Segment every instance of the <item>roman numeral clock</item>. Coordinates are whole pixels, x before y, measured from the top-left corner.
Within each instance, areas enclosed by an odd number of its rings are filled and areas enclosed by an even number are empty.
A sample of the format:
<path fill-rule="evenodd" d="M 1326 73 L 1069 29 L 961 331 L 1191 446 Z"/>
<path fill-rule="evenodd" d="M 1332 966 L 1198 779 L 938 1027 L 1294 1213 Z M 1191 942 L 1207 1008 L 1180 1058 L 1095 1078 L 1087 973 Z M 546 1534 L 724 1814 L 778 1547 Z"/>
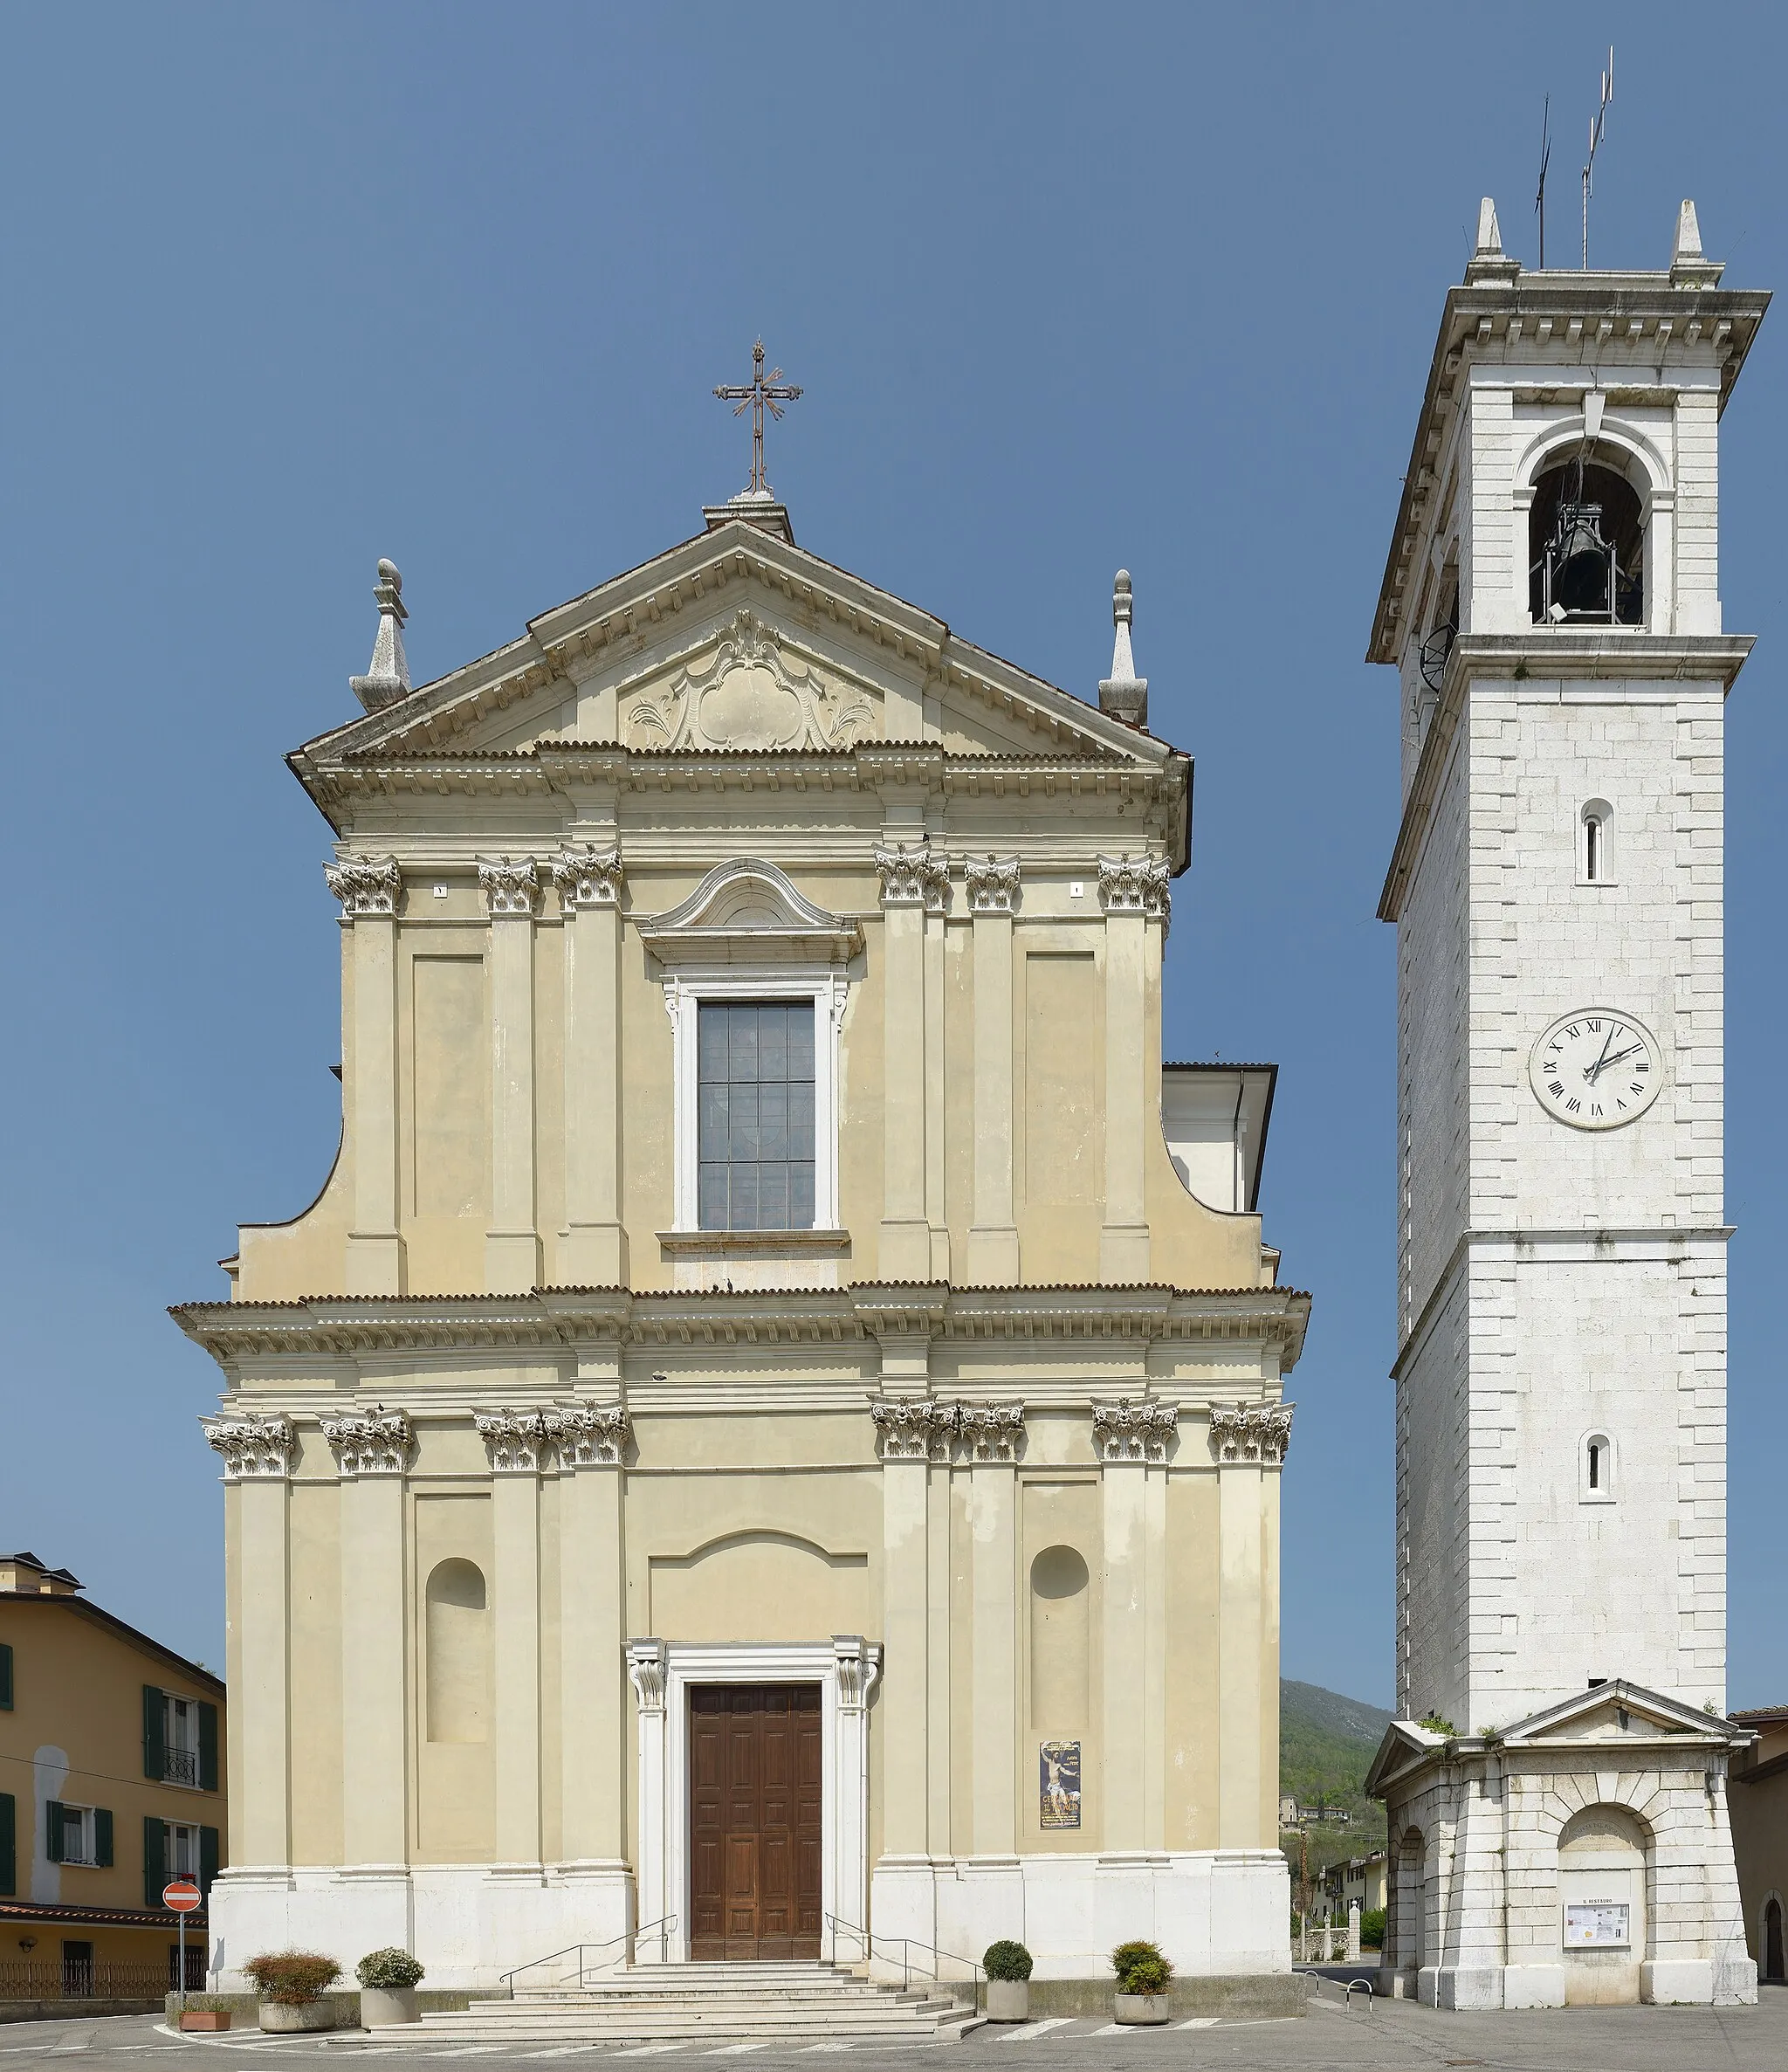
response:
<path fill-rule="evenodd" d="M 1531 1084 L 1541 1105 L 1558 1120 L 1576 1128 L 1598 1131 L 1616 1128 L 1639 1119 L 1654 1101 L 1662 1082 L 1662 1060 L 1657 1040 L 1634 1016 L 1604 1008 L 1578 1010 L 1552 1022 L 1533 1046 L 1530 1064 Z"/>

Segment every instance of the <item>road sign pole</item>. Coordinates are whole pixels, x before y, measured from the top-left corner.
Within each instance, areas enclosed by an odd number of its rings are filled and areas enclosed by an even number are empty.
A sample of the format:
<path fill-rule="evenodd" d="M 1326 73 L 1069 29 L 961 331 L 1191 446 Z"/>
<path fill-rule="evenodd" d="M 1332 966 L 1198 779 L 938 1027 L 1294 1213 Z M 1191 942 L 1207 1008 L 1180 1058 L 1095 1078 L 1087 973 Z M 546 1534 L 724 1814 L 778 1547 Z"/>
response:
<path fill-rule="evenodd" d="M 178 1917 L 178 1959 L 179 1972 L 177 1989 L 177 2021 L 184 2020 L 186 1991 L 185 1982 L 187 1974 L 185 1913 L 182 1912 Z"/>

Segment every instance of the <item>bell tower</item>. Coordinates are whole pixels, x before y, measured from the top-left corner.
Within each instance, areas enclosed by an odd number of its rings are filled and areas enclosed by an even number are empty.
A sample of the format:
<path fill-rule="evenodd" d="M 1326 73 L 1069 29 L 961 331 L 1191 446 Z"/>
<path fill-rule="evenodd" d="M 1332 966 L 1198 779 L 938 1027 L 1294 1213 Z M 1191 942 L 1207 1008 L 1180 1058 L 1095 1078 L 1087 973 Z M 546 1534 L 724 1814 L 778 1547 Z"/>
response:
<path fill-rule="evenodd" d="M 1379 912 L 1399 929 L 1397 1713 L 1374 1777 L 1393 1815 L 1392 1986 L 1446 2006 L 1550 2005 L 1584 1996 L 1708 2000 L 1753 1997 L 1724 1814 L 1725 1710 L 1725 1247 L 1723 1186 L 1723 706 L 1752 643 L 1723 629 L 1718 581 L 1718 427 L 1769 297 L 1725 290 L 1685 201 L 1667 271 L 1526 272 L 1504 253 L 1489 200 L 1463 284 L 1448 294 L 1368 652 L 1399 675 L 1404 807 Z M 1583 1855 L 1573 1818 L 1601 1837 Z M 1608 1903 L 1593 1921 L 1585 1876 Z"/>

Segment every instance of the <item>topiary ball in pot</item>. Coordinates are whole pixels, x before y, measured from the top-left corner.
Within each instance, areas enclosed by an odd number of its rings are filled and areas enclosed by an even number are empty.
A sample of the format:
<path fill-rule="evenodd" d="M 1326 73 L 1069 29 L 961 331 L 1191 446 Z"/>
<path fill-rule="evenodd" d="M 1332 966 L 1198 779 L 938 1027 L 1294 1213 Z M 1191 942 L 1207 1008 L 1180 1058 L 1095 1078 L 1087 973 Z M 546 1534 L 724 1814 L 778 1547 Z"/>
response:
<path fill-rule="evenodd" d="M 987 2013 L 989 2020 L 996 2021 L 1021 2021 L 1028 2019 L 1028 1982 L 1033 1967 L 1032 1955 L 1023 1945 L 1012 1939 L 998 1939 L 984 1951 L 982 1964 L 988 1981 Z"/>
<path fill-rule="evenodd" d="M 415 1987 L 425 1974 L 423 1965 L 409 1952 L 394 1946 L 374 1951 L 361 1959 L 355 1969 L 361 1986 L 361 2021 L 368 2029 L 416 2022 L 420 2019 Z"/>

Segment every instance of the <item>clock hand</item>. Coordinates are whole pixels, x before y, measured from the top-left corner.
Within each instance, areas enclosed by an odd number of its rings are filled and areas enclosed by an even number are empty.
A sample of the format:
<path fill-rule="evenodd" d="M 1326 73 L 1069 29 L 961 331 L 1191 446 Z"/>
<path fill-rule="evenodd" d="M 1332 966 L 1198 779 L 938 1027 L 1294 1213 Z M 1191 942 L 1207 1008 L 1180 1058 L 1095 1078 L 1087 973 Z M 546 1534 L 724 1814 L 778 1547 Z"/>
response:
<path fill-rule="evenodd" d="M 1627 1049 L 1603 1061 L 1599 1061 L 1589 1076 L 1592 1083 L 1602 1069 L 1609 1069 L 1643 1050 L 1645 1047 L 1642 1043 L 1635 1043 Z"/>
<path fill-rule="evenodd" d="M 1593 1066 L 1586 1070 L 1585 1075 L 1586 1083 L 1593 1084 L 1607 1056 L 1608 1049 L 1615 1032 L 1615 1025 L 1612 1023 L 1606 1036 L 1600 1055 Z"/>

